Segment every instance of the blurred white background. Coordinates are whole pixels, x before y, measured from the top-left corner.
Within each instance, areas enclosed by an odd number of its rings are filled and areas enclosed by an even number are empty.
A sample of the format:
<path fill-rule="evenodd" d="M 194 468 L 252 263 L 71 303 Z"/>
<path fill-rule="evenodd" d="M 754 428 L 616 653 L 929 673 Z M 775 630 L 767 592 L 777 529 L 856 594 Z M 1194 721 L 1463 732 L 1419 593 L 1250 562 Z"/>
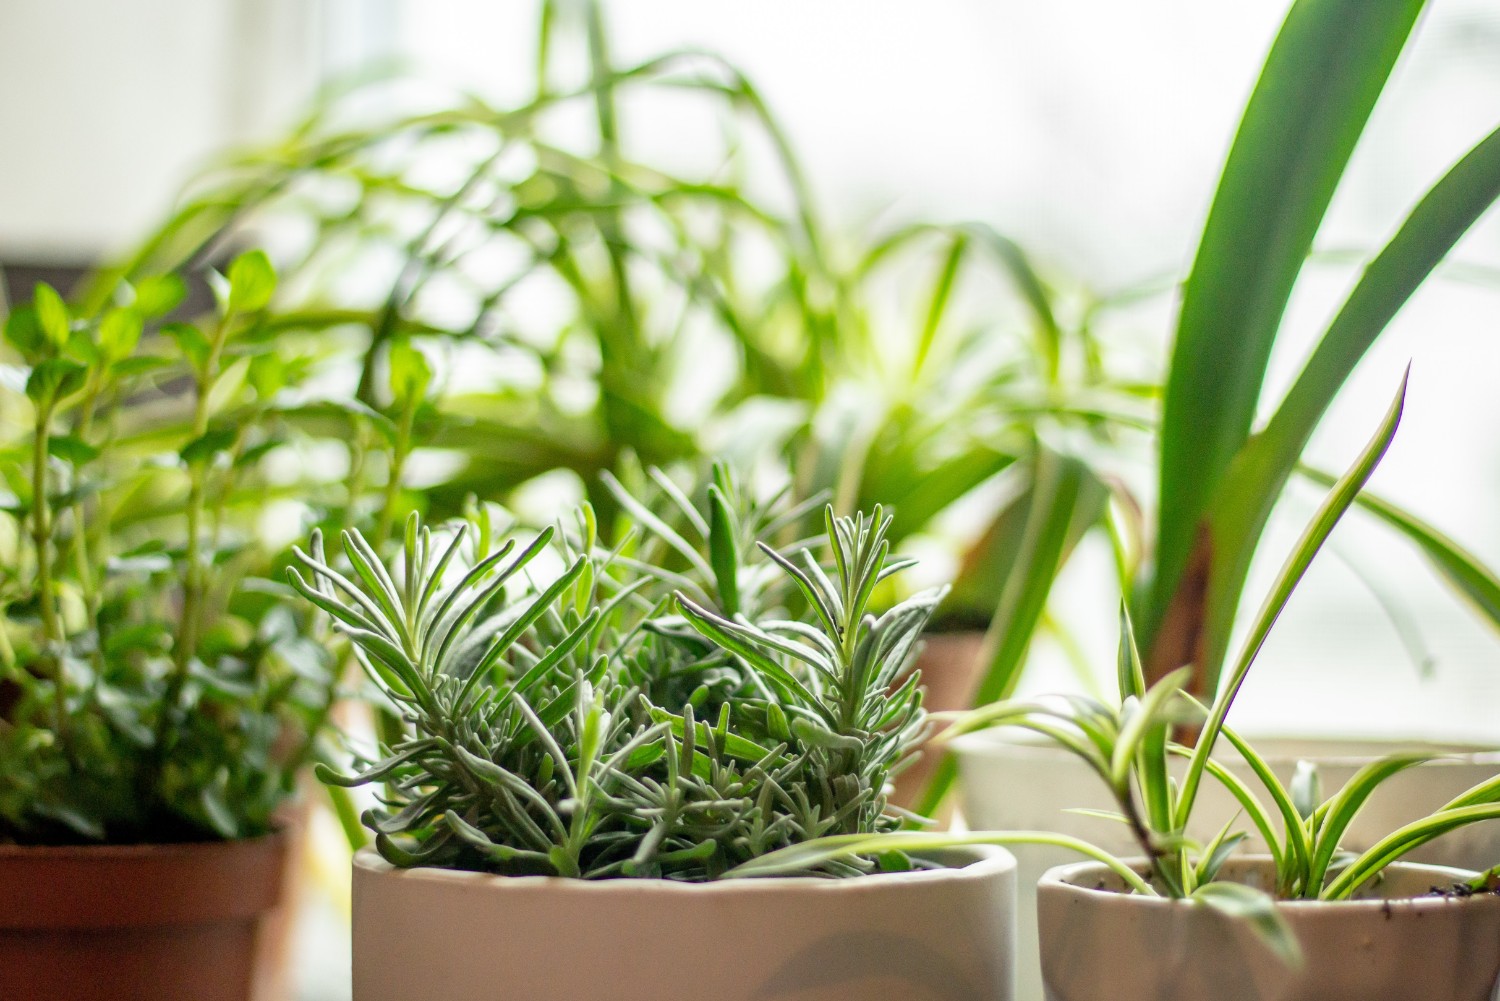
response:
<path fill-rule="evenodd" d="M 984 219 L 1017 238 L 1048 266 L 1106 291 L 1186 269 L 1243 102 L 1286 8 L 1286 0 L 1063 0 L 1043 5 L 1000 0 L 761 0 L 757 4 L 678 0 L 618 0 L 607 8 L 619 63 L 686 46 L 718 50 L 747 71 L 787 127 L 836 229 L 917 218 Z M 89 261 L 120 248 L 170 204 L 176 188 L 222 146 L 272 137 L 320 83 L 370 59 L 403 59 L 433 77 L 501 97 L 520 94 L 531 78 L 536 15 L 533 3 L 470 0 L 6 0 L 0 9 L 0 261 Z M 1500 643 L 1435 584 L 1418 557 L 1355 515 L 1336 535 L 1336 545 L 1413 613 L 1432 663 L 1424 679 L 1368 590 L 1335 554 L 1320 560 L 1272 641 L 1238 711 L 1242 724 L 1287 731 L 1322 729 L 1500 740 Z M 1409 359 L 1414 372 L 1405 424 L 1373 485 L 1500 566 L 1500 219 L 1492 212 L 1403 314 L 1362 366 L 1315 439 L 1310 457 L 1326 468 L 1346 465 L 1377 420 Z M 1321 248 L 1374 251 L 1428 185 L 1500 120 L 1500 8 L 1490 0 L 1434 0 L 1376 113 L 1318 242 Z M 1318 266 L 1293 297 L 1292 337 L 1273 361 L 1272 388 L 1284 387 L 1355 275 L 1351 266 Z M 1069 618 L 1083 625 L 1088 648 L 1109 664 L 1115 613 L 1101 554 L 1084 553 L 1065 578 Z M 634 127 L 665 148 L 683 140 L 669 115 L 633 107 Z M 1256 579 L 1264 582 L 1299 528 L 1290 516 L 1270 535 Z M 1027 685 L 1045 687 L 1066 681 L 1054 652 L 1042 649 Z M 1131 322 L 1167 331 L 1173 304 L 1166 299 Z M 330 979 L 309 986 L 310 997 L 339 997 L 338 963 Z M 1289 504 L 1288 516 L 1310 513 L 1314 494 Z"/>

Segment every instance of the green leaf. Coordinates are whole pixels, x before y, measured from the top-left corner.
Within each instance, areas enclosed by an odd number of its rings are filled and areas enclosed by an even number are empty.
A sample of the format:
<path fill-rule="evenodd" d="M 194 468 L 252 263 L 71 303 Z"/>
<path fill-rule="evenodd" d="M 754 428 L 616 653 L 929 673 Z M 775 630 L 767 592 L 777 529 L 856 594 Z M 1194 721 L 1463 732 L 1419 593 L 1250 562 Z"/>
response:
<path fill-rule="evenodd" d="M 200 801 L 205 817 L 218 835 L 227 839 L 232 839 L 240 835 L 239 824 L 235 814 L 226 801 L 223 792 L 215 785 L 204 786 L 200 796 Z"/>
<path fill-rule="evenodd" d="M 99 456 L 99 449 L 72 435 L 50 436 L 47 443 L 49 453 L 76 466 L 86 464 Z"/>
<path fill-rule="evenodd" d="M 1179 826 L 1185 827 L 1203 771 L 1204 765 L 1233 702 L 1266 638 L 1316 554 L 1373 472 L 1394 438 L 1404 405 L 1408 376 L 1403 376 L 1399 389 L 1379 428 L 1351 467 L 1328 494 L 1288 556 L 1254 620 L 1226 683 L 1219 688 L 1209 719 L 1202 732 L 1183 782 L 1177 819 Z"/>
<path fill-rule="evenodd" d="M 1318 345 L 1305 368 L 1264 430 L 1249 440 L 1228 471 L 1207 516 L 1212 523 L 1212 578 L 1202 648 L 1207 651 L 1202 667 L 1209 680 L 1217 676 L 1254 551 L 1273 508 L 1319 420 L 1356 365 L 1386 326 L 1458 239 L 1500 194 L 1500 134 L 1498 130 L 1462 159 L 1419 204 L 1386 248 L 1375 258 Z M 1464 574 L 1457 586 L 1483 585 L 1479 577 Z M 1439 554 L 1436 561 L 1441 569 L 1448 554 Z"/>
<path fill-rule="evenodd" d="M 1345 900 L 1393 861 L 1444 834 L 1478 822 L 1500 819 L 1500 804 L 1484 803 L 1450 809 L 1413 821 L 1382 839 L 1343 869 L 1321 892 L 1320 900 Z"/>
<path fill-rule="evenodd" d="M 983 704 L 1005 698 L 1013 691 L 1053 583 L 1081 535 L 1103 515 L 1108 495 L 1105 487 L 1081 460 L 1038 447 L 1032 462 L 1032 479 L 1017 508 L 1022 517 L 1008 525 L 1014 543 L 992 552 L 1002 558 L 984 566 L 982 579 L 990 594 L 999 594 L 989 631 L 1000 641 L 978 684 L 973 702 Z"/>
<path fill-rule="evenodd" d="M 388 353 L 389 383 L 393 399 L 401 406 L 410 406 L 424 399 L 433 376 L 430 365 L 424 354 L 407 340 L 403 339 L 392 344 Z"/>
<path fill-rule="evenodd" d="M 42 362 L 31 371 L 26 384 L 26 395 L 40 406 L 49 407 L 82 387 L 86 372 L 84 366 L 65 358 L 51 358 Z"/>
<path fill-rule="evenodd" d="M 1473 223 L 1500 199 L 1500 132 L 1498 128 L 1467 154 L 1421 200 L 1386 247 L 1372 260 L 1261 436 L 1279 452 L 1274 468 L 1284 483 L 1325 410 L 1369 347 Z"/>
<path fill-rule="evenodd" d="M 728 504 L 717 487 L 712 485 L 708 489 L 710 520 L 708 536 L 711 565 L 719 594 L 722 611 L 732 617 L 740 611 L 740 601 L 737 578 L 740 559 L 736 537 L 736 525 Z"/>
<path fill-rule="evenodd" d="M 1475 556 L 1434 527 L 1387 500 L 1367 492 L 1361 492 L 1356 502 L 1360 507 L 1403 535 L 1418 548 L 1444 581 L 1469 602 L 1493 626 L 1500 629 L 1500 578 Z M 1328 486 L 1336 480 L 1325 472 L 1300 466 L 1299 471 L 1312 481 Z"/>
<path fill-rule="evenodd" d="M 230 312 L 241 314 L 255 313 L 267 306 L 276 287 L 276 274 L 266 254 L 258 249 L 241 254 L 230 263 L 227 276 L 229 284 L 228 307 Z"/>
<path fill-rule="evenodd" d="M 4 338 L 25 358 L 32 360 L 47 345 L 47 337 L 43 331 L 35 309 L 29 305 L 15 308 L 7 317 L 4 328 Z"/>
<path fill-rule="evenodd" d="M 192 324 L 174 323 L 163 327 L 161 332 L 176 341 L 192 369 L 201 374 L 207 366 L 212 350 L 210 342 L 201 329 Z"/>
<path fill-rule="evenodd" d="M 1202 884 L 1189 897 L 1193 901 L 1211 908 L 1235 920 L 1247 922 L 1258 938 L 1285 966 L 1295 969 L 1303 967 L 1304 958 L 1300 945 L 1294 933 L 1272 897 L 1262 891 L 1243 884 L 1226 881 L 1217 881 Z"/>
<path fill-rule="evenodd" d="M 204 434 L 185 445 L 180 452 L 181 459 L 189 465 L 210 462 L 214 456 L 231 448 L 237 438 L 237 430 L 231 426 L 212 428 Z"/>
<path fill-rule="evenodd" d="M 1297 0 L 1268 57 L 1229 154 L 1184 293 L 1165 394 L 1161 436 L 1157 568 L 1136 623 L 1147 648 L 1155 645 L 1157 631 L 1185 570 L 1203 518 L 1227 468 L 1250 434 L 1271 350 L 1291 291 L 1346 164 L 1423 4 L 1421 0 Z"/>
<path fill-rule="evenodd" d="M 69 311 L 59 294 L 49 284 L 39 283 L 35 286 L 33 306 L 39 327 L 46 341 L 56 349 L 62 349 L 68 342 L 71 331 L 71 319 Z"/>
<path fill-rule="evenodd" d="M 134 285 L 134 299 L 130 307 L 140 316 L 154 318 L 164 316 L 179 306 L 185 298 L 186 288 L 184 281 L 176 273 L 147 277 L 136 281 Z"/>
<path fill-rule="evenodd" d="M 1031 480 L 1024 492 L 1002 513 L 981 545 L 987 550 L 982 562 L 971 558 L 953 587 L 998 596 L 988 632 L 999 639 L 976 687 L 972 703 L 981 706 L 1008 698 L 1018 681 L 1032 639 L 1043 616 L 1052 585 L 1081 536 L 1106 513 L 1108 490 L 1082 461 L 1038 446 L 1031 460 Z M 958 774 L 955 762 L 943 761 L 918 800 L 925 814 L 939 805 Z"/>
<path fill-rule="evenodd" d="M 1308 880 L 1310 888 L 1320 887 L 1339 847 L 1345 832 L 1359 810 L 1380 785 L 1396 773 L 1432 760 L 1438 756 L 1431 754 L 1401 754 L 1388 756 L 1364 765 L 1346 782 L 1344 786 L 1328 803 L 1320 818 L 1322 823 L 1317 829 L 1317 843 Z"/>
<path fill-rule="evenodd" d="M 1091 844 L 1069 836 L 1039 831 L 977 831 L 957 833 L 901 831 L 881 834 L 855 834 L 827 836 L 792 845 L 742 863 L 724 874 L 726 878 L 773 876 L 807 871 L 839 858 L 899 851 L 911 854 L 978 845 L 1038 844 L 1064 848 L 1105 864 L 1137 893 L 1148 896 L 1160 896 L 1138 873 L 1123 861 Z"/>
<path fill-rule="evenodd" d="M 99 345 L 106 359 L 113 361 L 128 357 L 135 349 L 142 335 L 143 325 L 141 314 L 131 309 L 112 309 L 104 315 L 99 327 Z"/>

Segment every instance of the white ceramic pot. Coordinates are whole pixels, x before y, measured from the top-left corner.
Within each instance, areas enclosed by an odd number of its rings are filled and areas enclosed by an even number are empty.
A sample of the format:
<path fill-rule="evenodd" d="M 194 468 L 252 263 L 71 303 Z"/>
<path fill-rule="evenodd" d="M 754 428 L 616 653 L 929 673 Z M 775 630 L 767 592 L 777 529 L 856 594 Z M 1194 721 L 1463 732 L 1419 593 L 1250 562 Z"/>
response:
<path fill-rule="evenodd" d="M 1075 756 L 1054 746 L 1020 741 L 992 732 L 966 735 L 951 744 L 960 764 L 960 805 L 968 827 L 978 830 L 1048 830 L 1080 837 L 1119 855 L 1139 854 L 1139 848 L 1118 822 L 1066 812 L 1078 808 L 1116 810 L 1100 780 Z M 1371 798 L 1349 829 L 1344 845 L 1355 850 L 1368 847 L 1403 824 L 1430 813 L 1470 787 L 1500 772 L 1500 757 L 1485 749 L 1465 746 L 1400 744 L 1393 742 L 1326 739 L 1251 739 L 1282 781 L 1289 782 L 1298 759 L 1317 763 L 1325 796 L 1333 793 L 1360 767 L 1380 756 L 1405 750 L 1431 750 L 1459 755 L 1402 772 L 1383 785 Z M 1018 866 L 1017 1001 L 1037 1001 L 1042 997 L 1034 903 L 1037 880 L 1050 868 L 1078 860 L 1072 852 L 1044 846 L 1014 846 Z M 1500 822 L 1488 821 L 1451 833 L 1411 855 L 1411 860 L 1478 870 L 1500 862 Z M 1204 784 L 1195 814 L 1195 833 L 1211 837 L 1238 809 L 1237 804 L 1210 778 Z M 1243 764 L 1224 757 L 1226 764 L 1259 793 L 1260 787 Z"/>
<path fill-rule="evenodd" d="M 434 997 L 448 1001 L 570 1001 L 593 997 L 637 1001 L 693 996 L 725 1001 L 865 1001 L 884 997 L 906 1001 L 1007 1001 L 1011 999 L 1015 862 L 1004 850 L 969 849 L 944 856 L 951 868 L 843 879 L 796 877 L 747 879 L 694 884 L 647 879 L 581 880 L 550 877 L 511 877 L 426 868 L 396 870 L 367 848 L 355 856 L 353 878 L 353 1001 L 405 1001 Z"/>
<path fill-rule="evenodd" d="M 1091 861 L 1060 867 L 1045 874 L 1038 889 L 1045 1001 L 1439 1001 L 1492 1001 L 1500 975 L 1500 895 L 1453 897 L 1428 895 L 1433 885 L 1446 887 L 1473 874 L 1449 868 L 1398 863 L 1359 899 L 1339 902 L 1295 901 L 1277 905 L 1297 936 L 1306 962 L 1298 970 L 1280 963 L 1245 923 L 1196 904 L 1122 892 L 1122 881 L 1106 867 Z M 1242 882 L 1264 885 L 1272 872 L 1269 858 L 1259 857 L 1228 862 L 1223 874 Z"/>

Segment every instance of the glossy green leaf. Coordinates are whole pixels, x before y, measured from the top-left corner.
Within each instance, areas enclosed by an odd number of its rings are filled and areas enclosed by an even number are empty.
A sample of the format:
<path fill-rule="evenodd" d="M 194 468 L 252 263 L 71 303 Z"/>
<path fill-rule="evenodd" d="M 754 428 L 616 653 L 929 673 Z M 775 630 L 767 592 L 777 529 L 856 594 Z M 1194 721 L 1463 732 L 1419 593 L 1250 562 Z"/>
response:
<path fill-rule="evenodd" d="M 1146 604 L 1136 621 L 1146 647 L 1151 647 L 1186 567 L 1203 518 L 1224 475 L 1251 432 L 1270 353 L 1291 291 L 1350 155 L 1422 7 L 1422 0 L 1299 0 L 1293 6 L 1266 61 L 1231 148 L 1184 292 L 1165 395 L 1162 419 L 1157 564 Z"/>

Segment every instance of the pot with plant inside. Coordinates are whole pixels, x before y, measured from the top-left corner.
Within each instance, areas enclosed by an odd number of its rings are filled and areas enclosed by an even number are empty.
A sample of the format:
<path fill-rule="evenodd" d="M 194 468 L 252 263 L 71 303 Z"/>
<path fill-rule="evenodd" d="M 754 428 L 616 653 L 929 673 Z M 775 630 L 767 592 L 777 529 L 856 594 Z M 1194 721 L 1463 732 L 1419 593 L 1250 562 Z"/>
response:
<path fill-rule="evenodd" d="M 379 784 L 381 805 L 365 815 L 377 838 L 353 863 L 354 995 L 357 1001 L 418 997 L 571 999 L 606 992 L 615 999 L 656 999 L 693 986 L 722 999 L 787 998 L 851 1001 L 872 997 L 1009 999 L 1013 867 L 1008 854 L 973 849 L 828 862 L 775 879 L 735 879 L 760 855 L 824 835 L 888 832 L 901 822 L 887 806 L 887 780 L 926 725 L 915 675 L 890 694 L 939 593 L 920 594 L 876 618 L 865 611 L 876 583 L 905 564 L 887 559 L 886 517 L 825 518 L 832 565 L 824 568 L 804 545 L 785 555 L 768 541 L 795 532 L 809 510 L 754 502 L 721 470 L 694 500 L 658 473 L 659 503 L 638 500 L 611 481 L 623 512 L 613 550 L 600 549 L 591 508 L 519 545 L 466 525 L 434 531 L 409 523 L 401 568 L 384 566 L 356 534 L 344 538 L 348 572 L 336 570 L 316 539 L 292 583 L 333 619 L 406 729 L 353 776 L 323 775 L 348 785 Z"/>
<path fill-rule="evenodd" d="M 1126 859 L 1063 834 L 1025 831 L 930 834 L 915 832 L 824 839 L 785 848 L 745 866 L 760 873 L 895 850 L 917 851 L 963 843 L 1044 844 L 1083 852 L 1094 861 L 1053 868 L 1041 878 L 1037 899 L 1042 985 L 1047 1001 L 1349 1001 L 1377 997 L 1387 1001 L 1491 1001 L 1500 982 L 1500 864 L 1481 873 L 1401 862 L 1402 856 L 1447 833 L 1500 817 L 1500 777 L 1491 776 L 1424 816 L 1404 824 L 1358 852 L 1343 847 L 1352 825 L 1371 795 L 1391 777 L 1422 768 L 1431 755 L 1403 753 L 1371 761 L 1325 799 L 1314 768 L 1300 768 L 1289 786 L 1281 782 L 1253 747 L 1226 724 L 1227 716 L 1259 650 L 1311 561 L 1365 483 L 1396 433 L 1405 385 L 1379 431 L 1327 497 L 1285 563 L 1212 705 L 1205 708 L 1185 687 L 1192 673 L 1185 667 L 1148 686 L 1127 614 L 1122 616 L 1118 707 L 1080 696 L 996 704 L 967 715 L 958 728 L 1003 724 L 1030 730 L 1078 758 L 1107 790 L 1114 809 L 1095 812 L 1120 825 L 1141 856 Z M 1239 810 L 1203 834 L 1194 814 L 1209 786 L 1218 784 Z M 1213 756 L 1222 738 L 1251 774 L 1248 781 Z M 1253 833 L 1267 849 L 1267 855 L 1237 855 Z M 1178 743 L 1173 735 L 1195 733 L 1193 743 Z"/>
<path fill-rule="evenodd" d="M 183 284 L 172 276 L 139 282 L 99 315 L 78 316 L 46 285 L 6 319 L 4 348 L 18 358 L 24 381 L 0 385 L 0 464 L 11 499 L 0 518 L 0 996 L 10 1001 L 117 999 L 160 1001 L 250 1001 L 279 991 L 273 928 L 293 854 L 282 811 L 332 698 L 331 658 L 305 637 L 289 588 L 270 582 L 254 528 L 237 515 L 268 489 L 255 461 L 270 437 L 262 396 L 280 363 L 250 347 L 275 278 L 263 254 L 238 257 L 221 283 L 218 315 L 202 327 L 158 322 L 182 300 Z"/>
<path fill-rule="evenodd" d="M 1122 704 L 1116 709 L 1082 698 L 1061 706 L 995 708 L 991 713 L 1046 735 L 1083 760 L 1102 781 L 1143 856 L 1134 861 L 1063 866 L 1044 875 L 1037 892 L 1042 974 L 1048 998 L 1063 1001 L 1124 998 L 1320 1001 L 1377 997 L 1399 1001 L 1440 997 L 1457 1001 L 1490 1001 L 1500 983 L 1500 866 L 1481 873 L 1399 862 L 1404 855 L 1447 833 L 1500 817 L 1500 778 L 1492 776 L 1423 817 L 1406 823 L 1361 851 L 1346 851 L 1342 843 L 1363 806 L 1384 781 L 1422 766 L 1433 755 L 1402 753 L 1371 761 L 1324 799 L 1315 768 L 1299 768 L 1290 786 L 1284 785 L 1254 748 L 1227 725 L 1227 716 L 1265 639 L 1319 549 L 1366 482 L 1395 435 L 1405 394 L 1404 383 L 1382 426 L 1350 470 L 1337 480 L 1281 569 L 1212 705 L 1206 709 L 1184 689 L 1192 671 L 1181 668 L 1149 687 L 1125 615 L 1118 674 Z M 1212 834 L 1195 836 L 1194 813 L 1201 792 L 1210 782 L 1220 784 L 1241 810 Z M 1248 782 L 1212 757 L 1222 737 L 1254 776 Z M 1236 846 L 1250 836 L 1239 824 L 1254 829 L 1270 855 L 1233 858 Z M 1184 724 L 1198 731 L 1192 747 L 1172 740 Z M 1168 768 L 1172 758 L 1186 759 L 1181 772 Z"/>

